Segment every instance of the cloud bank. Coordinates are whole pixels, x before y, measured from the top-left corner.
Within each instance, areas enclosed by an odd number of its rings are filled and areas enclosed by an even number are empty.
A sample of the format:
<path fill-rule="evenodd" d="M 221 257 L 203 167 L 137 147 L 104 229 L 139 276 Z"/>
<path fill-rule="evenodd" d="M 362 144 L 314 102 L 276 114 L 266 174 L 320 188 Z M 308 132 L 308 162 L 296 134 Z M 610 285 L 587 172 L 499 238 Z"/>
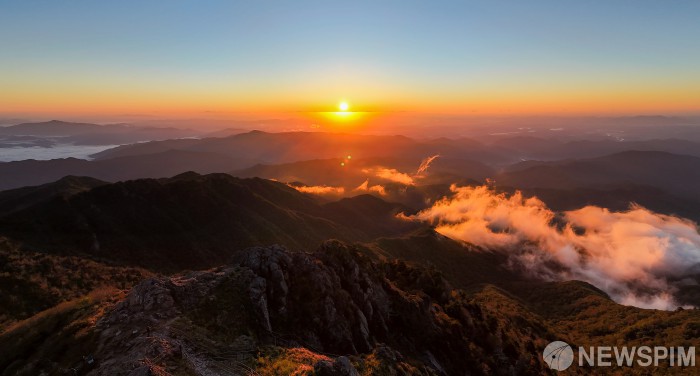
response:
<path fill-rule="evenodd" d="M 401 172 L 395 169 L 386 168 L 382 167 L 377 167 L 375 168 L 371 168 L 363 169 L 362 172 L 367 174 L 371 174 L 379 178 L 398 183 L 405 185 L 415 185 L 413 178 L 409 175 Z"/>
<path fill-rule="evenodd" d="M 369 183 L 369 179 L 367 179 L 360 185 L 354 189 L 354 191 L 369 192 L 373 192 L 378 194 L 382 196 L 384 196 L 387 194 L 384 186 L 380 185 L 376 185 L 370 186 Z"/>
<path fill-rule="evenodd" d="M 681 218 L 654 213 L 640 206 L 633 206 L 626 212 L 612 212 L 604 208 L 590 206 L 556 215 L 540 199 L 524 197 L 520 192 L 510 195 L 495 193 L 490 187 L 459 187 L 452 185 L 452 197 L 435 202 L 433 206 L 405 219 L 430 222 L 436 225 L 436 231 L 450 237 L 486 247 L 502 249 L 509 253 L 512 266 L 520 266 L 533 275 L 546 280 L 584 280 L 604 290 L 619 303 L 646 308 L 673 309 L 678 305 L 672 297 L 682 283 L 698 283 L 690 277 L 700 272 L 700 235 L 695 223 Z"/>
<path fill-rule="evenodd" d="M 342 187 L 337 187 L 321 185 L 322 186 L 305 186 L 291 185 L 289 184 L 287 185 L 301 192 L 306 193 L 321 195 L 342 195 L 346 190 Z"/>
<path fill-rule="evenodd" d="M 439 157 L 439 155 L 434 155 L 422 160 L 416 172 L 411 174 L 401 172 L 396 169 L 377 166 L 379 167 L 361 169 L 363 173 L 369 174 L 382 179 L 409 186 L 417 184 L 415 180 L 423 178 L 428 169 L 433 161 Z"/>

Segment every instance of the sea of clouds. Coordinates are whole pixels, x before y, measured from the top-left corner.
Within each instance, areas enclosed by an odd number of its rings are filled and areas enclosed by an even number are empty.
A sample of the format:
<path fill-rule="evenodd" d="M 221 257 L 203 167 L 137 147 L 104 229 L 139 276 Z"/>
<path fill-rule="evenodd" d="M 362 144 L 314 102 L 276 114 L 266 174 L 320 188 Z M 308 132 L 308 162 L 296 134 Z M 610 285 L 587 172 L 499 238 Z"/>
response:
<path fill-rule="evenodd" d="M 534 197 L 524 197 L 519 191 L 513 194 L 497 193 L 489 186 L 461 187 L 452 185 L 452 195 L 436 202 L 430 207 L 414 215 L 402 218 L 433 223 L 440 234 L 484 247 L 503 250 L 509 254 L 511 263 L 539 278 L 547 280 L 584 280 L 605 291 L 618 303 L 646 308 L 675 309 L 678 305 L 673 296 L 681 284 L 698 284 L 693 277 L 700 272 L 700 235 L 694 222 L 677 217 L 655 213 L 639 206 L 633 206 L 627 211 L 615 212 L 597 206 L 587 206 L 580 209 L 557 214 L 548 208 L 545 203 Z"/>
<path fill-rule="evenodd" d="M 4 147 L 0 148 L 0 162 L 6 162 L 26 160 L 30 159 L 39 160 L 46 160 L 64 158 L 92 159 L 88 156 L 114 147 L 117 145 L 83 145 L 61 144 L 57 144 L 50 147 L 41 147 L 37 146 L 29 147 Z"/>

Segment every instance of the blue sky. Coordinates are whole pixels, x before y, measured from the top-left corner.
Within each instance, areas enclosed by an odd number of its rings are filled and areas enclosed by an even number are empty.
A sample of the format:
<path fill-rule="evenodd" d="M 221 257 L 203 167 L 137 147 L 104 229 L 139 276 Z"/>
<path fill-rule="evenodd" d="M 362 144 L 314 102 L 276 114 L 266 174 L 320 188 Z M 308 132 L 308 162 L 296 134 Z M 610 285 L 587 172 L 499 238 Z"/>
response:
<path fill-rule="evenodd" d="M 595 101 L 620 96 L 631 110 L 665 100 L 658 110 L 695 111 L 690 100 L 700 98 L 700 4 L 695 1 L 488 1 L 447 2 L 429 1 L 240 1 L 2 1 L 0 16 L 0 83 L 14 93 L 0 94 L 8 112 L 53 109 L 80 110 L 80 104 L 95 111 L 144 110 L 140 105 L 163 109 L 188 103 L 193 111 L 212 109 L 301 110 L 346 97 L 367 107 L 466 112 L 492 108 L 499 99 L 512 108 L 532 106 L 548 108 L 545 102 L 565 97 L 561 110 L 603 106 Z"/>

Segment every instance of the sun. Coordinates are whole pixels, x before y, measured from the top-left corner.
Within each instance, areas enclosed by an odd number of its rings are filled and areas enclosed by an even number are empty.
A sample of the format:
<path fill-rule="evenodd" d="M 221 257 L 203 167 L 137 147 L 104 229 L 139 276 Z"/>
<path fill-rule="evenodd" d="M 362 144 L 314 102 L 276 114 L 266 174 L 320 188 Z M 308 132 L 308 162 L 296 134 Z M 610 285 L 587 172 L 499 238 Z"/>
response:
<path fill-rule="evenodd" d="M 330 120 L 329 124 L 334 124 L 334 126 L 356 126 L 360 120 L 364 118 L 366 112 L 358 111 L 346 99 L 342 99 L 337 102 L 335 110 L 318 112 L 325 120 Z"/>

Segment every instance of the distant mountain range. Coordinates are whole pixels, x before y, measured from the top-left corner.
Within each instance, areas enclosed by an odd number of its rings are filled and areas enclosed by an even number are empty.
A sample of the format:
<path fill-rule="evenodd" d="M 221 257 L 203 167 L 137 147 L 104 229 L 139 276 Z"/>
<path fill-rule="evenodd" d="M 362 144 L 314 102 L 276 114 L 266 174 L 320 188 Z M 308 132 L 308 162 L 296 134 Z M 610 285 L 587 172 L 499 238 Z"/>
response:
<path fill-rule="evenodd" d="M 512 154 L 526 160 L 542 160 L 549 161 L 565 159 L 588 158 L 597 157 L 627 151 L 657 151 L 696 156 L 700 156 L 699 142 L 679 139 L 653 139 L 640 141 L 619 139 L 562 141 L 562 140 L 520 136 L 497 139 L 493 141 L 492 146 L 511 151 Z"/>
<path fill-rule="evenodd" d="M 341 158 L 305 161 L 272 165 L 259 164 L 245 169 L 228 172 L 233 175 L 240 177 L 258 177 L 274 179 L 281 181 L 290 182 L 298 181 L 310 185 L 328 185 L 355 188 L 369 178 L 372 182 L 385 184 L 392 181 L 387 179 L 368 174 L 365 170 L 380 167 L 394 169 L 411 175 L 415 174 L 421 162 L 421 158 L 415 157 L 384 157 L 382 158 L 355 158 L 348 160 Z M 479 182 L 496 174 L 495 169 L 483 163 L 466 159 L 451 159 L 444 157 L 439 157 L 430 164 L 430 175 L 426 174 L 425 179 L 419 182 L 423 184 L 455 182 L 463 178 L 468 178 Z"/>
<path fill-rule="evenodd" d="M 150 177 L 166 177 L 192 170 L 202 173 L 223 172 L 242 167 L 248 163 L 234 160 L 217 154 L 170 150 L 146 156 L 131 156 L 95 161 L 90 161 L 74 158 L 49 160 L 45 161 L 29 160 L 0 163 L 0 189 L 11 189 L 31 185 L 39 185 L 54 181 L 68 175 L 87 176 L 111 182 Z"/>
<path fill-rule="evenodd" d="M 556 189 L 589 188 L 599 189 L 610 188 L 628 184 L 643 185 L 658 188 L 675 195 L 690 198 L 697 198 L 697 193 L 700 189 L 700 158 L 691 156 L 652 151 L 627 151 L 607 156 L 590 159 L 541 163 L 528 162 L 519 167 L 513 166 L 507 171 L 495 177 L 498 184 L 521 188 L 541 188 Z"/>
<path fill-rule="evenodd" d="M 465 158 L 488 146 L 467 140 L 460 140 L 471 146 L 467 153 L 461 151 L 456 140 L 439 139 L 424 143 L 403 137 L 337 135 L 322 133 L 269 134 L 260 131 L 223 138 L 174 140 L 130 145 L 102 152 L 97 160 L 61 159 L 45 161 L 24 161 L 0 163 L 0 190 L 51 183 L 67 175 L 92 177 L 107 182 L 113 182 L 144 178 L 162 178 L 190 171 L 201 173 L 227 173 L 240 177 L 260 177 L 294 184 L 343 187 L 345 196 L 368 193 L 418 209 L 449 193 L 449 185 L 453 183 L 464 185 L 481 184 L 489 177 L 496 186 L 503 190 L 521 189 L 541 197 L 555 209 L 573 209 L 589 203 L 622 210 L 633 202 L 663 213 L 676 214 L 699 220 L 696 209 L 700 206 L 696 193 L 700 187 L 700 157 L 656 151 L 627 151 L 595 158 L 520 162 L 504 168 Z M 376 169 L 380 167 L 413 176 L 423 157 L 440 154 L 426 173 L 415 179 L 415 185 L 407 186 L 377 175 Z M 312 159 L 280 164 L 260 164 L 261 160 L 298 159 L 323 154 L 341 156 L 327 159 Z M 324 153 L 315 153 L 301 146 L 307 140 L 320 145 L 329 140 L 335 140 L 326 147 Z M 368 154 L 387 154 L 379 157 L 361 157 Z M 412 152 L 413 146 L 423 150 Z M 347 150 L 360 151 L 351 154 Z"/>
<path fill-rule="evenodd" d="M 64 143 L 71 143 L 79 145 L 107 145 L 124 144 L 147 141 L 199 136 L 202 132 L 191 130 L 174 128 L 133 126 L 126 124 L 108 124 L 104 125 L 88 123 L 81 123 L 52 120 L 47 122 L 27 123 L 0 127 L 0 136 L 29 136 L 47 138 L 57 138 Z"/>
<path fill-rule="evenodd" d="M 424 183 L 441 184 L 463 178 L 481 181 L 487 177 L 495 177 L 504 184 L 526 188 L 564 188 L 579 187 L 588 179 L 605 179 L 602 175 L 610 174 L 613 181 L 625 176 L 630 183 L 659 186 L 658 182 L 649 183 L 640 164 L 646 166 L 645 159 L 658 159 L 654 152 L 680 154 L 674 161 L 667 158 L 655 161 L 648 167 L 664 169 L 663 164 L 678 164 L 684 155 L 700 157 L 700 143 L 680 140 L 655 140 L 628 142 L 606 141 L 582 141 L 568 142 L 527 137 L 500 138 L 489 145 L 466 138 L 452 139 L 417 140 L 401 136 L 382 136 L 339 134 L 315 132 L 268 133 L 256 131 L 220 138 L 180 139 L 129 144 L 94 154 L 95 160 L 89 163 L 80 160 L 26 161 L 0 163 L 0 190 L 47 183 L 68 175 L 90 176 L 108 181 L 150 177 L 165 177 L 191 170 L 202 173 L 229 172 L 242 177 L 260 176 L 285 181 L 297 181 L 311 185 L 346 185 L 363 183 L 358 169 L 377 165 L 409 173 L 414 172 L 421 160 L 434 155 L 441 155 L 433 164 L 432 173 Z M 620 156 L 610 162 L 622 169 L 632 169 L 623 174 L 611 171 L 612 166 L 597 170 L 598 176 L 575 177 L 585 172 L 556 170 L 555 165 L 563 166 L 567 159 L 587 160 L 593 158 L 602 158 L 597 165 L 606 164 L 605 156 L 630 151 L 641 152 L 622 161 Z M 109 126 L 62 123 L 57 127 L 68 130 Z M 45 131 L 46 123 L 14 126 Z M 335 168 L 349 156 L 353 159 L 344 170 Z M 688 160 L 683 166 L 692 168 L 697 162 Z M 546 168 L 546 176 L 534 177 Z M 115 125 L 118 129 L 127 130 L 127 126 Z M 528 166 L 538 168 L 523 172 Z M 670 167 L 676 171 L 684 170 L 679 167 Z M 591 185 L 599 181 L 590 180 Z M 547 167 L 547 161 L 554 162 Z"/>
<path fill-rule="evenodd" d="M 522 136 L 503 136 L 482 142 L 467 138 L 414 139 L 402 136 L 383 136 L 317 132 L 294 132 L 272 133 L 254 131 L 221 138 L 206 138 L 199 140 L 174 140 L 156 141 L 118 147 L 95 154 L 96 160 L 131 155 L 143 155 L 173 149 L 222 154 L 235 159 L 251 159 L 263 164 L 277 164 L 319 159 L 342 158 L 348 155 L 359 158 L 387 157 L 394 158 L 424 158 L 428 156 L 438 154 L 446 158 L 475 160 L 486 164 L 502 166 L 526 160 L 554 160 L 578 158 L 592 158 L 630 150 L 645 151 L 659 151 L 700 157 L 700 142 L 679 139 L 653 139 L 642 141 L 623 141 L 611 139 L 566 141 L 554 138 L 542 138 Z"/>

